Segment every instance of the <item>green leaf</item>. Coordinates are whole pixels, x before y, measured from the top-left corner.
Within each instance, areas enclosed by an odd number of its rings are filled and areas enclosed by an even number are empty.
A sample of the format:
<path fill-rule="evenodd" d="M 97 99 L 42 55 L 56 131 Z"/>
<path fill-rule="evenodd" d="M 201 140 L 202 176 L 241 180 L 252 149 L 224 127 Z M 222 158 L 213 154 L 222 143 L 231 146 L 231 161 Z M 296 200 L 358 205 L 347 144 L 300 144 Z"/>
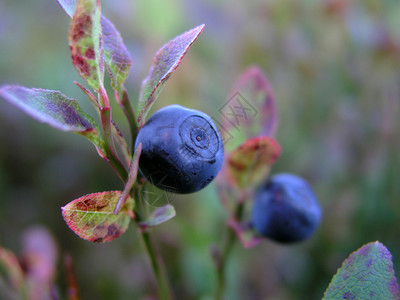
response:
<path fill-rule="evenodd" d="M 129 197 L 119 213 L 117 214 L 113 214 L 114 208 L 122 192 L 120 191 L 108 191 L 110 192 L 105 192 L 90 194 L 77 199 L 62 207 L 62 211 L 63 217 L 70 229 L 83 239 L 97 243 L 108 242 L 117 238 L 127 230 L 133 213 L 132 212 L 134 205 L 134 200 Z"/>
<path fill-rule="evenodd" d="M 77 70 L 79 74 L 94 90 L 98 91 L 103 87 L 104 71 L 103 46 L 103 40 L 100 20 L 101 16 L 101 12 L 100 1 L 92 0 L 79 0 L 77 4 L 75 12 L 73 16 L 68 36 L 73 65 Z"/>
<path fill-rule="evenodd" d="M 246 188 L 254 186 L 264 181 L 270 170 L 270 167 L 277 159 L 280 155 L 281 150 L 278 143 L 273 139 L 265 136 L 248 139 L 247 141 L 230 153 L 226 161 L 226 167 L 227 177 L 230 183 L 240 188 Z"/>
<path fill-rule="evenodd" d="M 132 59 L 127 49 L 119 32 L 112 23 L 102 15 L 101 18 L 101 25 L 104 42 L 103 49 L 104 47 L 104 60 L 110 71 L 111 83 L 112 87 L 116 90 L 120 90 L 127 77 L 132 64 Z M 58 0 L 58 2 L 61 6 L 71 18 L 73 17 L 78 0 Z"/>
<path fill-rule="evenodd" d="M 379 242 L 373 242 L 365 245 L 355 252 L 352 253 L 343 263 L 341 267 L 333 278 L 329 286 L 324 295 L 323 300 L 344 299 L 379 299 L 392 300 L 399 299 L 398 283 L 393 270 L 392 256 L 386 247 Z"/>
<path fill-rule="evenodd" d="M 140 223 L 141 228 L 142 227 L 153 227 L 161 224 L 175 217 L 176 213 L 175 209 L 172 205 L 168 204 L 167 205 L 160 207 L 156 208 L 151 215 L 146 221 Z"/>
<path fill-rule="evenodd" d="M 82 111 L 77 102 L 73 99 L 69 98 L 58 91 L 33 88 L 27 88 L 20 86 L 13 86 L 9 85 L 0 88 L 0 96 L 26 113 L 38 121 L 45 123 L 61 131 L 70 131 L 78 133 L 86 137 L 100 149 L 102 148 L 102 142 L 98 132 L 97 126 L 95 122 L 89 115 Z"/>
<path fill-rule="evenodd" d="M 245 70 L 239 77 L 233 87 L 231 92 L 231 96 L 219 111 L 222 115 L 223 139 L 233 141 L 224 145 L 229 149 L 232 149 L 243 143 L 246 138 L 257 136 L 268 136 L 273 137 L 276 131 L 278 119 L 274 95 L 270 84 L 267 78 L 257 66 L 252 66 Z"/>
<path fill-rule="evenodd" d="M 141 110 L 138 119 L 138 124 L 144 123 L 144 120 L 151 107 L 154 103 L 163 86 L 167 80 L 180 64 L 187 51 L 201 33 L 205 25 L 203 24 L 192 29 L 176 37 L 160 48 L 153 59 L 153 63 L 148 75 L 142 83 L 139 104 Z"/>

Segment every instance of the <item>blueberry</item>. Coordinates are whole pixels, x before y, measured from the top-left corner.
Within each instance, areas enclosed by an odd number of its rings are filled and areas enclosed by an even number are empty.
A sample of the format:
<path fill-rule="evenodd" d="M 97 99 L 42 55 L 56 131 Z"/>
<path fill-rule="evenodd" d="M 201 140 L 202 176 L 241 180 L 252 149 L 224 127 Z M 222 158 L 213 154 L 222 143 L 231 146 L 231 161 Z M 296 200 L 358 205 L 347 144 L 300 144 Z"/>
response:
<path fill-rule="evenodd" d="M 252 213 L 252 223 L 255 230 L 263 236 L 282 243 L 297 242 L 307 239 L 316 229 L 321 219 L 321 208 L 309 184 L 303 179 L 295 175 L 282 173 L 274 176 L 257 191 L 255 196 Z"/>
<path fill-rule="evenodd" d="M 159 110 L 152 115 L 138 133 L 135 143 L 135 148 L 142 142 L 142 152 L 139 162 L 139 171 L 145 178 L 158 188 L 176 193 L 190 193 L 195 192 L 203 188 L 214 180 L 222 166 L 224 153 L 222 140 L 216 126 L 209 116 L 199 111 L 176 105 L 170 105 Z"/>

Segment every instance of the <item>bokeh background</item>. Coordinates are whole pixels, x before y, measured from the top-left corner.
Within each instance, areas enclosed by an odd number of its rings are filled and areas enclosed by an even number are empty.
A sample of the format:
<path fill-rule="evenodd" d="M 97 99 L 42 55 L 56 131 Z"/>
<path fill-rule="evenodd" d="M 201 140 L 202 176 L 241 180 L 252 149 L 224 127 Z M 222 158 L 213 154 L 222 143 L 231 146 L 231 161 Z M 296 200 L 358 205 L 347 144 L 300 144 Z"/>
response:
<path fill-rule="evenodd" d="M 172 103 L 179 103 L 214 115 L 228 98 L 232 84 L 240 73 L 250 65 L 256 64 L 265 72 L 275 92 L 280 122 L 276 138 L 284 151 L 271 172 L 291 172 L 307 178 L 314 188 L 324 211 L 323 222 L 311 240 L 298 244 L 286 246 L 267 241 L 248 251 L 237 244 L 228 266 L 228 289 L 226 299 L 320 299 L 336 270 L 350 253 L 368 242 L 378 240 L 385 244 L 393 255 L 396 273 L 400 274 L 400 13 L 400 3 L 394 0 L 304 0 L 200 1 L 176 0 L 102 1 L 103 12 L 119 29 L 134 60 L 127 87 L 133 101 L 137 99 L 141 80 L 146 76 L 156 50 L 174 36 L 205 22 L 206 27 L 162 92 L 153 110 Z M 31 226 L 40 225 L 48 229 L 56 241 L 60 258 L 57 270 L 57 283 L 60 294 L 65 292 L 65 271 L 61 258 L 68 252 L 73 257 L 82 299 L 142 299 L 156 294 L 149 265 L 134 225 L 120 238 L 108 244 L 92 244 L 79 238 L 67 227 L 62 218 L 60 208 L 73 199 L 92 192 L 121 189 L 122 185 L 107 164 L 98 157 L 93 146 L 80 136 L 57 131 L 33 120 L 1 99 L 0 106 L 0 245 L 21 254 L 21 237 Z M 0 84 L 8 83 L 58 90 L 76 99 L 87 112 L 95 114 L 84 96 L 72 82 L 76 80 L 82 83 L 72 65 L 66 39 L 70 20 L 54 0 L 19 1 L 0 0 Z M 175 198 L 177 217 L 153 230 L 178 299 L 206 299 L 213 294 L 215 276 L 210 251 L 212 245 L 220 242 L 227 216 L 218 200 L 214 185 L 198 193 Z M 122 114 L 116 106 L 113 113 L 121 129 L 127 130 Z"/>

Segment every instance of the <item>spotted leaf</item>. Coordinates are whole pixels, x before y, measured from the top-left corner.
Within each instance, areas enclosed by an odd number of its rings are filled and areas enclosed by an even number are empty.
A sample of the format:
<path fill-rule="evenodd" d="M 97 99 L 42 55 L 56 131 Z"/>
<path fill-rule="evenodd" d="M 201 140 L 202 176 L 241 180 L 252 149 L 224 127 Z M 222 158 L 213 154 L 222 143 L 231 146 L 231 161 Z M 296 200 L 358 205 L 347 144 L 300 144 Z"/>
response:
<path fill-rule="evenodd" d="M 104 60 L 110 71 L 111 81 L 112 87 L 117 90 L 120 89 L 121 85 L 125 82 L 132 64 L 132 59 L 127 49 L 119 32 L 115 27 L 112 22 L 102 15 L 101 18 L 101 25 L 104 43 L 103 47 L 104 51 Z M 72 18 L 74 14 L 78 0 L 58 0 L 61 7 L 65 10 L 68 15 Z"/>
<path fill-rule="evenodd" d="M 74 66 L 80 75 L 94 90 L 98 91 L 103 87 L 104 71 L 103 48 L 103 39 L 101 25 L 101 9 L 99 0 L 79 0 L 77 3 L 75 12 L 72 19 L 68 37 L 72 60 Z"/>
<path fill-rule="evenodd" d="M 332 280 L 324 295 L 323 300 L 346 299 L 372 299 L 399 300 L 398 284 L 394 272 L 391 254 L 385 246 L 379 242 L 373 242 L 365 245 L 355 252 L 352 253 L 343 263 Z"/>
<path fill-rule="evenodd" d="M 77 199 L 62 207 L 62 211 L 63 217 L 70 229 L 83 239 L 97 243 L 108 242 L 117 238 L 127 230 L 130 221 L 133 213 L 132 212 L 134 205 L 133 199 L 129 197 L 124 205 L 118 214 L 113 214 L 114 208 L 122 192 L 120 191 L 108 191 L 110 192 L 105 192 L 90 194 Z"/>
<path fill-rule="evenodd" d="M 263 136 L 250 139 L 231 152 L 227 158 L 225 167 L 226 169 L 228 179 L 230 183 L 240 188 L 251 187 L 258 184 L 265 179 L 270 170 L 270 166 L 274 163 L 279 156 L 281 151 L 277 142 L 271 138 Z"/>
<path fill-rule="evenodd" d="M 151 107 L 154 103 L 157 97 L 166 81 L 177 68 L 190 47 L 201 33 L 205 25 L 203 24 L 192 29 L 176 37 L 160 48 L 153 59 L 153 63 L 147 76 L 142 83 L 141 92 L 139 100 L 140 112 L 138 119 L 138 123 L 143 124 L 146 116 Z"/>

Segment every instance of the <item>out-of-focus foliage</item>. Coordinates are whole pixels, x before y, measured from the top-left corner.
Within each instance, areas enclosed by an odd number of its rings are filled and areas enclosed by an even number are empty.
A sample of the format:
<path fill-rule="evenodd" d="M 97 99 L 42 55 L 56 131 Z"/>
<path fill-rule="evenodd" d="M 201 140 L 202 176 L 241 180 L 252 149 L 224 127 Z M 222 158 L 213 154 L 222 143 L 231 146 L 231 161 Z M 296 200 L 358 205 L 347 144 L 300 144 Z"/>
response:
<path fill-rule="evenodd" d="M 324 294 L 323 300 L 334 299 L 368 298 L 389 299 L 399 299 L 399 295 L 397 278 L 394 275 L 393 265 L 391 259 L 391 255 L 385 246 L 378 242 L 372 242 L 365 245 L 353 253 L 345 260 L 340 268 L 333 278 L 328 288 Z"/>
<path fill-rule="evenodd" d="M 258 64 L 267 75 L 275 94 L 280 120 L 276 138 L 282 149 L 282 155 L 270 172 L 292 172 L 308 178 L 325 211 L 321 226 L 308 242 L 292 246 L 281 246 L 267 241 L 252 249 L 244 250 L 238 243 L 228 268 L 228 299 L 320 299 L 334 273 L 351 251 L 370 241 L 379 240 L 392 252 L 396 274 L 400 273 L 400 186 L 398 182 L 400 159 L 400 24 L 400 6 L 397 1 L 359 0 L 296 1 L 292 0 L 217 1 L 161 0 L 116 1 L 102 1 L 103 14 L 116 25 L 133 58 L 133 66 L 126 83 L 131 99 L 137 100 L 142 79 L 146 76 L 155 52 L 167 41 L 188 29 L 203 23 L 207 24 L 201 36 L 161 93 L 152 111 L 169 104 L 177 103 L 201 110 L 218 119 L 220 109 L 228 99 L 231 87 L 238 74 L 251 64 Z M 138 299 L 146 294 L 155 295 L 153 277 L 133 226 L 119 239 L 106 245 L 95 245 L 80 239 L 66 227 L 59 208 L 81 195 L 100 190 L 122 190 L 122 184 L 107 165 L 96 154 L 92 145 L 80 136 L 59 132 L 29 118 L 2 100 L 0 107 L 0 239 L 1 246 L 21 254 L 20 238 L 25 228 L 38 223 L 52 230 L 63 256 L 67 251 L 72 254 L 83 299 Z M 67 37 L 70 20 L 54 0 L 22 1 L 0 1 L 0 85 L 7 83 L 57 90 L 77 100 L 84 110 L 94 114 L 84 95 L 71 81 L 76 80 L 83 84 L 71 63 Z M 193 195 L 173 197 L 177 215 L 173 220 L 153 229 L 166 262 L 173 287 L 180 299 L 195 299 L 212 293 L 215 280 L 209 246 L 221 240 L 222 226 L 226 218 L 212 185 Z M 113 113 L 123 131 L 127 132 L 122 113 L 115 104 Z M 64 270 L 61 266 L 57 273 L 60 289 L 65 288 Z"/>

